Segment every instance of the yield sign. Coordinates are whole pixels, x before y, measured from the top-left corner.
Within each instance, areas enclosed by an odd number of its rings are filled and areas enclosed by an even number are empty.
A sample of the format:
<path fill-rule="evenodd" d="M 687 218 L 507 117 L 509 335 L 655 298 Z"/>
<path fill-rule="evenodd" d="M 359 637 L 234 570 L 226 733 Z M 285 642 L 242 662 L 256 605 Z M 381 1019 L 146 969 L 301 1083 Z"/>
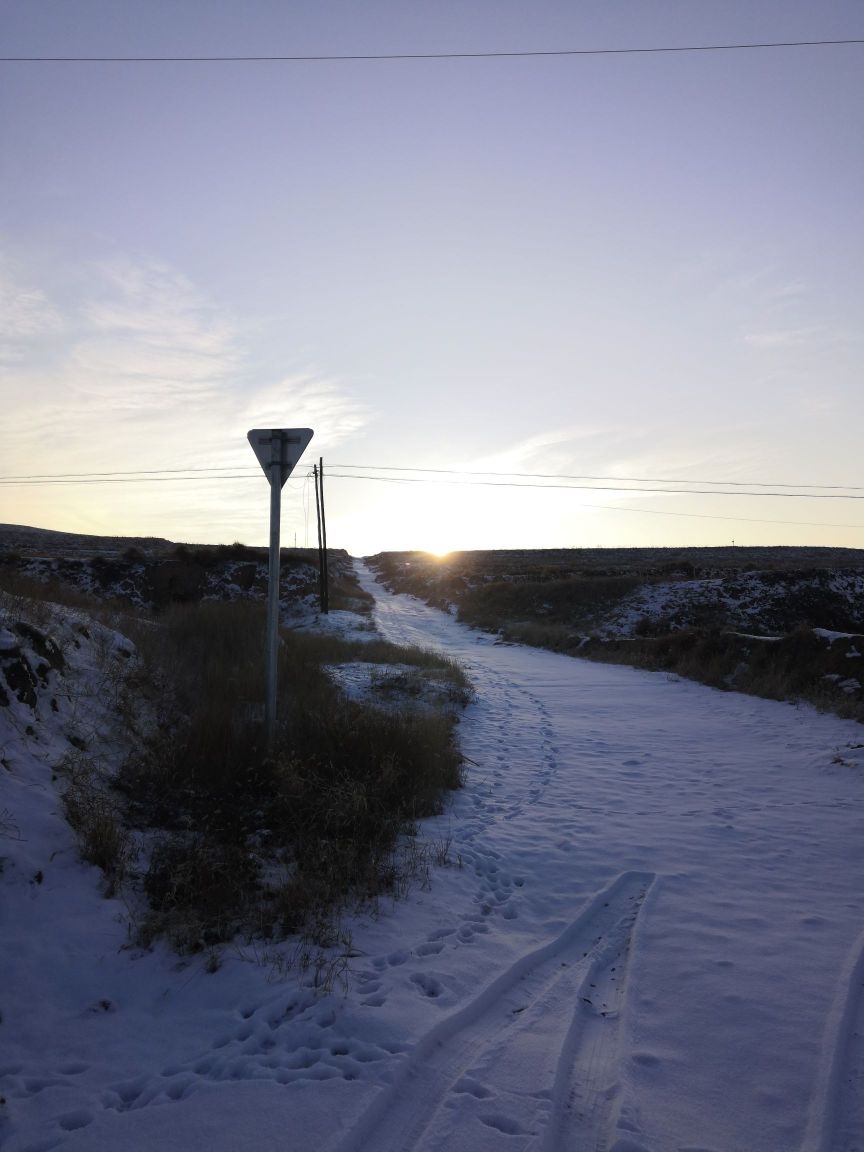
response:
<path fill-rule="evenodd" d="M 281 488 L 290 475 L 313 436 L 313 430 L 306 428 L 296 429 L 251 429 L 246 436 L 272 486 L 275 465 L 281 476 L 279 487 Z"/>

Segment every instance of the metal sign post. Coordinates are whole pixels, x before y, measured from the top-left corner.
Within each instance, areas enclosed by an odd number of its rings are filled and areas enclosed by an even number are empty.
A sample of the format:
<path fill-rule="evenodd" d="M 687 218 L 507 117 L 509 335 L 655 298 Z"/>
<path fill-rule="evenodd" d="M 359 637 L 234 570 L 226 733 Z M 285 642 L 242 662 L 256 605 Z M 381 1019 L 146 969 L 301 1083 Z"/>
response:
<path fill-rule="evenodd" d="M 248 432 L 248 439 L 269 481 L 271 490 L 270 511 L 269 572 L 267 618 L 267 682 L 265 716 L 266 737 L 268 750 L 272 750 L 276 732 L 278 640 L 280 585 L 280 545 L 281 489 L 314 434 L 311 429 L 253 429 Z"/>

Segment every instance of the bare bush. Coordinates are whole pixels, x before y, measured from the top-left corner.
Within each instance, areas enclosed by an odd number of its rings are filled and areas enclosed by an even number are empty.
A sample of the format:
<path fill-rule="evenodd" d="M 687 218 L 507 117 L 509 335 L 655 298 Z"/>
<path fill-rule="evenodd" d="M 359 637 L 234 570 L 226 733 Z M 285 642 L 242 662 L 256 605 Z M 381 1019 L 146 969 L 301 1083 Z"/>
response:
<path fill-rule="evenodd" d="M 81 856 L 84 860 L 100 868 L 104 876 L 107 895 L 113 895 L 134 861 L 136 853 L 133 840 L 125 826 L 119 806 L 114 802 L 104 780 L 99 778 L 92 765 L 85 757 L 68 757 L 60 771 L 69 776 L 63 796 L 64 813 L 76 836 Z"/>
<path fill-rule="evenodd" d="M 139 644 L 156 671 L 158 728 L 123 767 L 119 778 L 129 822 L 158 838 L 143 883 L 151 908 L 142 939 L 164 934 L 181 950 L 202 950 L 241 933 L 248 938 L 295 933 L 325 939 L 345 901 L 372 900 L 397 890 L 411 871 L 399 849 L 419 818 L 441 811 L 447 791 L 461 784 L 461 763 L 450 714 L 410 709 L 380 710 L 345 698 L 322 667 L 336 655 L 365 655 L 370 646 L 287 632 L 280 650 L 280 722 L 275 750 L 269 755 L 248 702 L 263 698 L 264 611 L 256 604 L 239 602 L 173 607 Z M 420 668 L 433 667 L 456 682 L 465 678 L 459 667 L 433 654 L 372 644 L 373 658 L 402 660 Z"/>

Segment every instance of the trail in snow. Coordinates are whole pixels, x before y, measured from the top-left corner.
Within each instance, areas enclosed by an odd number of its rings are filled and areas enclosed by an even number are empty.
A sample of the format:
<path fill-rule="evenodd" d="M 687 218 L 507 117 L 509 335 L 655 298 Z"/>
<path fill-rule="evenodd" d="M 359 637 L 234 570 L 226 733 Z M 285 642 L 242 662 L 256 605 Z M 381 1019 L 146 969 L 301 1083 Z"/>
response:
<path fill-rule="evenodd" d="M 468 779 L 443 816 L 423 822 L 424 837 L 448 841 L 451 864 L 403 901 L 352 917 L 353 985 L 344 999 L 278 979 L 278 961 L 255 964 L 253 949 L 230 950 L 215 975 L 158 947 L 151 954 L 129 949 L 122 902 L 100 898 L 97 872 L 79 864 L 58 807 L 50 766 L 65 743 L 64 716 L 47 706 L 60 681 L 52 672 L 43 707 L 20 709 L 2 747 L 8 806 L 22 839 L 4 843 L 4 957 L 0 1127 L 5 1152 L 140 1152 L 223 1152 L 253 1145 L 257 1152 L 394 1152 L 556 1152 L 570 1148 L 607 1152 L 851 1152 L 864 1146 L 862 982 L 864 978 L 864 741 L 860 727 L 833 717 L 652 675 L 497 642 L 408 597 L 387 595 L 364 569 L 361 580 L 377 596 L 376 618 L 388 639 L 441 648 L 464 662 L 477 691 L 459 726 Z"/>
<path fill-rule="evenodd" d="M 836 765 L 836 721 L 830 717 L 624 668 L 601 666 L 498 642 L 409 597 L 383 595 L 377 589 L 376 623 L 391 641 L 440 647 L 463 661 L 477 686 L 478 703 L 462 728 L 463 748 L 478 765 L 466 799 L 473 810 L 464 827 L 479 877 L 490 867 L 522 881 L 505 906 L 520 928 L 552 926 L 568 904 L 632 869 L 659 875 L 636 950 L 617 1074 L 614 1138 L 601 1124 L 581 1132 L 573 1147 L 642 1148 L 855 1149 L 864 1139 L 860 1095 L 862 1060 L 860 982 L 847 961 L 862 924 L 862 772 Z M 570 1119 L 578 1107 L 577 1059 L 566 1109 Z M 545 1135 L 526 1140 L 526 1147 L 555 1147 L 548 1124 Z M 854 747 L 861 729 L 842 725 Z M 367 570 L 361 578 L 374 593 L 374 579 Z"/>
<path fill-rule="evenodd" d="M 478 1123 L 475 1148 L 495 1147 L 501 1134 L 535 1136 L 547 1130 L 544 1146 L 558 1149 L 571 1129 L 583 1136 L 582 1147 L 604 1147 L 600 1137 L 609 1124 L 610 1100 L 615 1088 L 616 1026 L 625 982 L 631 932 L 638 910 L 653 876 L 627 872 L 594 899 L 584 911 L 556 940 L 520 958 L 468 1003 L 429 1031 L 414 1049 L 391 1087 L 378 1097 L 339 1152 L 360 1152 L 364 1149 L 395 1152 L 408 1148 L 453 1146 L 455 1126 L 464 1124 L 467 1110 Z"/>

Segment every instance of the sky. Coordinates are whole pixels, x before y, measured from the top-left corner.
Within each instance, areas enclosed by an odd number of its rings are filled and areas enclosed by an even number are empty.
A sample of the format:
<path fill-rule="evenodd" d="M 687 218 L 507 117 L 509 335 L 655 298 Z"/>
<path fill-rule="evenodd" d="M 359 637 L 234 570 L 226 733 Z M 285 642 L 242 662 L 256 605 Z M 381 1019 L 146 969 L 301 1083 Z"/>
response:
<path fill-rule="evenodd" d="M 282 543 L 314 543 L 316 502 L 307 470 L 323 457 L 329 544 L 363 555 L 383 549 L 736 544 L 864 545 L 864 488 L 861 439 L 864 420 L 864 44 L 693 53 L 426 60 L 179 63 L 0 62 L 0 521 L 97 534 L 151 535 L 196 542 L 267 542 L 269 490 L 245 437 L 251 427 L 312 427 L 316 436 L 283 493 Z M 861 0 L 639 0 L 518 3 L 514 0 L 286 3 L 282 0 L 5 0 L 0 9 L 2 56 L 342 55 L 622 48 L 864 38 Z M 780 482 L 784 496 L 743 495 Z M 691 492 L 615 491 L 653 486 Z"/>

